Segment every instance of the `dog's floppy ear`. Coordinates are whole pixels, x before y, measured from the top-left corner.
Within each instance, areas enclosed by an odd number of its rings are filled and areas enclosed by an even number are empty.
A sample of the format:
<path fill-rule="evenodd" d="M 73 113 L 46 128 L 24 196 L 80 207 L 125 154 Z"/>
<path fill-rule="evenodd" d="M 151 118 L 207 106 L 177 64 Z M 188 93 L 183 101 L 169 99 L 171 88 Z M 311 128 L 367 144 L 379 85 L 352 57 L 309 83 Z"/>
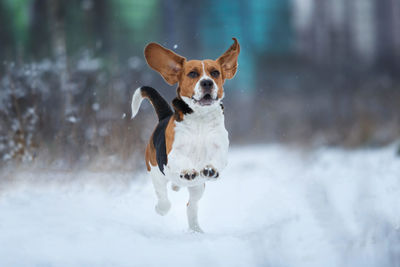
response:
<path fill-rule="evenodd" d="M 222 55 L 216 60 L 220 65 L 221 66 L 223 79 L 230 79 L 234 77 L 237 70 L 238 64 L 237 65 L 238 56 L 240 52 L 240 46 L 236 38 L 231 38 L 234 40 L 234 44 Z"/>
<path fill-rule="evenodd" d="M 185 58 L 180 56 L 156 43 L 150 43 L 145 47 L 144 54 L 147 62 L 150 67 L 155 70 L 159 72 L 168 84 L 172 85 L 178 82 L 180 74 L 183 68 L 183 65 L 186 60 Z"/>

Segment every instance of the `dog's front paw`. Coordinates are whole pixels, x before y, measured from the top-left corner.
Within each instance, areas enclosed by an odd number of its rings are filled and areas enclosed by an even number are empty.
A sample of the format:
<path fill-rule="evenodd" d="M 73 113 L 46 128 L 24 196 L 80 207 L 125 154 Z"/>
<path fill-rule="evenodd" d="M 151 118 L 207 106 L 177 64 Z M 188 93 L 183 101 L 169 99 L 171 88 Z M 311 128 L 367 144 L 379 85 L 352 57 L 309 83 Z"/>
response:
<path fill-rule="evenodd" d="M 203 177 L 210 178 L 218 178 L 219 176 L 219 172 L 211 165 L 207 165 L 201 172 L 201 174 Z"/>
<path fill-rule="evenodd" d="M 188 180 L 193 180 L 199 175 L 197 171 L 195 170 L 185 170 L 180 173 L 180 178 Z"/>

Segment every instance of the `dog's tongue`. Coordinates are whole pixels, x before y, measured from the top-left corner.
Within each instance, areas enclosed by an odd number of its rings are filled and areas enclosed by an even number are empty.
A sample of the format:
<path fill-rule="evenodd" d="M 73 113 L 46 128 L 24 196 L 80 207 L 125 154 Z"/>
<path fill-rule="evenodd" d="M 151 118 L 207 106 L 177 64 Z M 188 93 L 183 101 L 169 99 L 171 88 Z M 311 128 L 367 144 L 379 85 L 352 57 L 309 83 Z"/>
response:
<path fill-rule="evenodd" d="M 202 105 L 211 105 L 213 102 L 213 100 L 210 94 L 207 94 L 202 97 L 204 98 L 201 98 L 199 102 L 201 106 Z"/>

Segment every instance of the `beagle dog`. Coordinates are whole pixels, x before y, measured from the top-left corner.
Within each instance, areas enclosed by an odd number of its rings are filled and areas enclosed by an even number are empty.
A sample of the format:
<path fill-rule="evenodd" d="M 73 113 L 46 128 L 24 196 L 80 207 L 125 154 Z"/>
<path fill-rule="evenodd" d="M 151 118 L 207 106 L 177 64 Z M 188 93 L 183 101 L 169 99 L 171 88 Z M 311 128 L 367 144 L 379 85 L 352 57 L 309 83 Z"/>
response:
<path fill-rule="evenodd" d="M 237 61 L 240 50 L 240 46 L 236 38 L 233 38 L 234 43 L 225 53 L 215 60 L 189 60 L 156 43 L 151 43 L 146 46 L 144 53 L 147 62 L 150 67 L 160 73 L 166 82 L 171 85 L 178 83 L 177 90 L 177 96 L 172 102 L 173 110 L 163 97 L 153 88 L 145 86 L 139 88 L 134 92 L 131 105 L 132 113 L 132 119 L 136 115 L 143 99 L 147 98 L 154 107 L 159 121 L 148 143 L 145 154 L 145 159 L 147 170 L 151 176 L 158 201 L 155 207 L 156 212 L 161 215 L 166 215 L 171 206 L 167 192 L 167 183 L 171 182 L 173 191 L 178 191 L 180 187 L 187 187 L 189 192 L 189 200 L 187 204 L 187 215 L 189 227 L 192 231 L 202 232 L 198 222 L 198 203 L 205 189 L 205 182 L 217 180 L 227 164 L 227 156 L 229 143 L 228 134 L 225 128 L 222 100 L 224 96 L 223 85 L 226 79 L 233 78 L 237 70 Z"/>

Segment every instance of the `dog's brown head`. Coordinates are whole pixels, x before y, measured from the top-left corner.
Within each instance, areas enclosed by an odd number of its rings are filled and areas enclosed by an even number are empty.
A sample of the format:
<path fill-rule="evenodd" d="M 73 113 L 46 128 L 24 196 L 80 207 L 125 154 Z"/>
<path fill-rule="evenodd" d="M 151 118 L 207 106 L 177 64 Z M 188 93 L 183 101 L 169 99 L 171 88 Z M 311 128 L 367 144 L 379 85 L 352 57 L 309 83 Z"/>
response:
<path fill-rule="evenodd" d="M 149 66 L 160 73 L 167 83 L 171 85 L 178 83 L 178 96 L 190 104 L 204 106 L 212 105 L 224 97 L 223 85 L 226 79 L 230 79 L 234 77 L 238 66 L 237 61 L 240 50 L 240 46 L 236 38 L 233 38 L 234 43 L 225 53 L 215 60 L 192 60 L 188 61 L 183 57 L 166 48 L 156 43 L 151 43 L 147 45 L 144 52 L 146 60 Z"/>

